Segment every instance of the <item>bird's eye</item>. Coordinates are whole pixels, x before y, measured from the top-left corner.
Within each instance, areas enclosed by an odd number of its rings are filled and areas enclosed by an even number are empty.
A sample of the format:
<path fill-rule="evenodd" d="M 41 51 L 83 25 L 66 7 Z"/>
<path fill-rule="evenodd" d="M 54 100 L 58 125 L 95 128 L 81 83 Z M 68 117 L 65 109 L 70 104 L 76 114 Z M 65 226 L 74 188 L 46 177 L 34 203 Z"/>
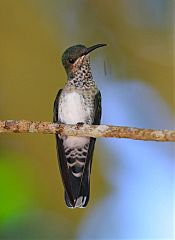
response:
<path fill-rule="evenodd" d="M 69 59 L 69 63 L 73 64 L 74 63 L 74 59 L 70 58 Z"/>

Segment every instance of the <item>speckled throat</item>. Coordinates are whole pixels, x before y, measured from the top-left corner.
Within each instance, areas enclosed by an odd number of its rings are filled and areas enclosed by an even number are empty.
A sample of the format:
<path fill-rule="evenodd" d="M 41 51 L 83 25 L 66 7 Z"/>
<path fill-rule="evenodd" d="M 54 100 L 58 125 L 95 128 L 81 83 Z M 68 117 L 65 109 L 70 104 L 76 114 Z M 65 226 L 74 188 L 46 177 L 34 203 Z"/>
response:
<path fill-rule="evenodd" d="M 63 118 L 59 119 L 67 124 L 75 124 L 78 122 L 83 122 L 87 124 L 92 124 L 92 122 L 94 118 L 94 102 L 95 96 L 99 90 L 98 89 L 93 79 L 90 67 L 90 64 L 89 57 L 84 57 L 84 56 L 77 60 L 77 61 L 72 72 L 73 72 L 73 74 L 70 78 L 70 74 L 68 77 L 68 81 L 65 86 L 61 94 L 59 104 L 60 113 L 65 115 L 65 113 L 70 115 L 71 113 L 71 119 L 67 119 L 66 117 L 61 117 Z M 74 108 L 73 110 L 71 109 Z"/>
<path fill-rule="evenodd" d="M 91 89 L 96 91 L 96 87 L 97 88 L 92 76 L 90 64 L 89 56 L 83 56 L 77 60 L 74 65 L 74 66 L 71 71 L 69 75 L 68 73 L 68 83 L 65 85 L 72 87 L 72 86 L 78 89 L 85 90 Z"/>

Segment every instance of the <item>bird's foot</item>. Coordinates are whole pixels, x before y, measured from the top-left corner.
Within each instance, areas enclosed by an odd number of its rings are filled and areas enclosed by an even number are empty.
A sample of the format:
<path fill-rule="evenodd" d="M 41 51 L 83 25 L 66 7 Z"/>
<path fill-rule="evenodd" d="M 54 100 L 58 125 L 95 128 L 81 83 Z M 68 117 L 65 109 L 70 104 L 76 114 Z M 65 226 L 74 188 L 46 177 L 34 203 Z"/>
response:
<path fill-rule="evenodd" d="M 84 123 L 82 122 L 78 122 L 76 125 L 76 129 L 78 129 L 84 125 Z"/>

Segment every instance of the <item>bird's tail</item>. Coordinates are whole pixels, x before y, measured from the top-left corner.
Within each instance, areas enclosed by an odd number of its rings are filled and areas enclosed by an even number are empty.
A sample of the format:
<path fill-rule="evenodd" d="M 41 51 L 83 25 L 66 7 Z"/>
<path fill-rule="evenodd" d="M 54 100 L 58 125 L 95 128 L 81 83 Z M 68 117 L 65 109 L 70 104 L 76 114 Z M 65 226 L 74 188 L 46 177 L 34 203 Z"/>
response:
<path fill-rule="evenodd" d="M 65 199 L 66 205 L 70 208 L 85 208 L 87 205 L 89 200 L 90 192 L 90 174 L 89 165 L 88 168 L 85 167 L 81 177 L 74 176 L 72 173 L 72 171 L 69 172 L 69 176 L 71 180 L 72 185 L 71 183 L 72 194 L 74 197 L 74 205 L 72 204 L 66 191 L 65 192 Z"/>

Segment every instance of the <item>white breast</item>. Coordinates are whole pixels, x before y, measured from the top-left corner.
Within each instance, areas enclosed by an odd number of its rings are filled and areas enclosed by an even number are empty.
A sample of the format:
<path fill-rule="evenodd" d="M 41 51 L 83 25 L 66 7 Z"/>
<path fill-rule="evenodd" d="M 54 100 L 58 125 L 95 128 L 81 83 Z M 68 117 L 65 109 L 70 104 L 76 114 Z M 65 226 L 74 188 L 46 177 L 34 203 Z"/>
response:
<path fill-rule="evenodd" d="M 73 92 L 65 95 L 62 100 L 59 107 L 59 116 L 58 116 L 61 121 L 67 124 L 76 124 L 79 122 L 85 122 L 90 115 L 90 110 L 85 106 L 83 97 L 78 93 L 74 92 Z"/>
<path fill-rule="evenodd" d="M 90 110 L 85 106 L 83 97 L 79 94 L 75 92 L 71 92 L 73 93 L 69 93 L 64 96 L 63 97 L 59 107 L 59 110 L 58 117 L 61 121 L 62 122 L 68 124 L 76 124 L 79 122 L 84 122 L 85 124 L 86 120 L 90 117 Z M 64 147 L 68 147 L 72 148 L 77 147 L 82 147 L 89 142 L 89 138 L 87 137 L 68 137 L 63 140 Z"/>

